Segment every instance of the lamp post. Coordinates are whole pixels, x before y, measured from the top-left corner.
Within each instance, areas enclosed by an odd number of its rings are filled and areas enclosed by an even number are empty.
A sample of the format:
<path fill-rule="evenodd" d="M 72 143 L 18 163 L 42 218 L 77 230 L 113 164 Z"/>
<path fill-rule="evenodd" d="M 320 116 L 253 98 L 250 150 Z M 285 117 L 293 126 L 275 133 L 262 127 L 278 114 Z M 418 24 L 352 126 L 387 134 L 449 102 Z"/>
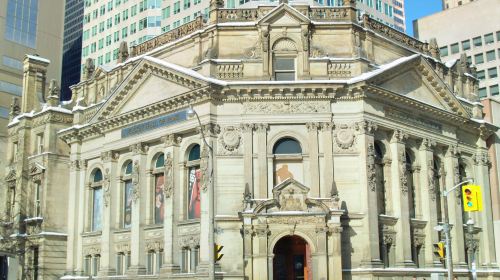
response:
<path fill-rule="evenodd" d="M 475 251 L 474 230 L 474 222 L 473 220 L 469 218 L 466 224 L 467 226 L 467 248 L 470 264 L 470 268 L 472 279 L 472 280 L 476 280 L 477 279 L 477 275 L 475 257 Z"/>
<path fill-rule="evenodd" d="M 450 231 L 449 217 L 448 210 L 448 205 L 447 201 L 448 195 L 459 187 L 467 183 L 473 183 L 472 179 L 467 179 L 459 183 L 449 190 L 445 190 L 443 193 L 444 203 L 444 223 L 442 228 L 445 234 L 446 261 L 446 265 L 448 273 L 448 280 L 453 280 L 453 270 L 452 255 L 452 251 Z"/>
<path fill-rule="evenodd" d="M 209 263 L 208 272 L 209 276 L 209 280 L 215 280 L 215 257 L 214 246 L 215 242 L 214 233 L 214 227 L 215 221 L 214 216 L 214 195 L 213 172 L 213 148 L 207 141 L 204 134 L 202 125 L 199 116 L 192 106 L 189 106 L 187 113 L 188 118 L 196 117 L 200 130 L 204 144 L 208 147 L 209 151 L 209 188 L 208 192 L 209 210 L 208 208 L 209 223 L 208 227 L 209 227 L 208 245 Z"/>

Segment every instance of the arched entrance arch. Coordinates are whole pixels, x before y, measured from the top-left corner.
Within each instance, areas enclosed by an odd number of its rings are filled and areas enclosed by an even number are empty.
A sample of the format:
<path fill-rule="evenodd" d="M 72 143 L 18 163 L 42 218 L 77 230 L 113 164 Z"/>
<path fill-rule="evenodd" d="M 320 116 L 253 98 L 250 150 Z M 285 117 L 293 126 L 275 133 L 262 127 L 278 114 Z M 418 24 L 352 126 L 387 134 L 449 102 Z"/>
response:
<path fill-rule="evenodd" d="M 273 280 L 312 280 L 312 267 L 311 250 L 310 246 L 305 239 L 297 235 L 287 235 L 278 240 L 273 249 Z"/>

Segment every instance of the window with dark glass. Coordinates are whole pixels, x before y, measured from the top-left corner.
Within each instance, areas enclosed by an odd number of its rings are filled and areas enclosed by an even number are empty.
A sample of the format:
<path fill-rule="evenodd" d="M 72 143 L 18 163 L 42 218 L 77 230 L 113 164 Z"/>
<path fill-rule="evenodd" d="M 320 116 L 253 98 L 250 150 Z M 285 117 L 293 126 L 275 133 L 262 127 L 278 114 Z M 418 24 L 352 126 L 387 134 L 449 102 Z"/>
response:
<path fill-rule="evenodd" d="M 164 174 L 164 154 L 162 153 L 157 156 L 157 158 L 155 162 L 155 166 L 153 171 L 154 177 L 154 186 L 152 196 L 153 194 L 153 210 L 154 208 L 153 214 L 154 224 L 162 224 L 164 219 L 164 194 L 163 190 L 164 190 L 165 179 Z"/>
<path fill-rule="evenodd" d="M 200 193 L 201 185 L 200 154 L 200 145 L 196 144 L 191 149 L 188 156 L 187 166 L 188 170 L 188 175 L 187 198 L 187 219 L 199 219 L 201 215 L 201 208 Z"/>
<path fill-rule="evenodd" d="M 455 43 L 450 46 L 451 52 L 453 54 L 455 54 L 459 52 L 460 51 L 458 43 Z"/>
<path fill-rule="evenodd" d="M 486 52 L 486 60 L 487 62 L 494 61 L 496 59 L 495 50 L 491 50 L 491 51 Z"/>
<path fill-rule="evenodd" d="M 477 78 L 480 80 L 484 80 L 485 78 L 485 71 L 483 70 L 479 71 L 477 71 Z"/>
<path fill-rule="evenodd" d="M 133 192 L 132 177 L 131 177 L 133 170 L 133 166 L 132 161 L 128 161 L 124 167 L 123 184 L 122 208 L 122 224 L 123 228 L 130 228 L 132 220 L 132 208 Z"/>
<path fill-rule="evenodd" d="M 463 51 L 469 50 L 471 48 L 470 41 L 471 40 L 464 40 L 466 41 L 462 41 L 462 47 Z"/>
<path fill-rule="evenodd" d="M 499 85 L 494 85 L 489 87 L 491 97 L 492 96 L 494 96 L 499 94 Z"/>
<path fill-rule="evenodd" d="M 288 81 L 295 80 L 295 58 L 291 57 L 275 57 L 274 62 L 274 76 L 275 80 L 280 81 Z"/>
<path fill-rule="evenodd" d="M 485 88 L 480 88 L 478 92 L 479 98 L 482 98 L 487 97 L 487 89 Z"/>
<path fill-rule="evenodd" d="M 480 64 L 484 63 L 484 58 L 483 53 L 478 54 L 474 55 L 474 59 L 476 64 Z"/>
<path fill-rule="evenodd" d="M 484 38 L 485 44 L 490 44 L 494 42 L 494 38 L 493 33 L 489 33 L 489 34 L 484 35 Z"/>
<path fill-rule="evenodd" d="M 443 57 L 448 55 L 448 47 L 446 46 L 442 47 L 440 49 L 440 55 L 443 56 Z"/>
<path fill-rule="evenodd" d="M 480 35 L 479 37 L 477 37 L 473 38 L 473 44 L 475 47 L 479 47 L 482 46 L 482 39 Z"/>
<path fill-rule="evenodd" d="M 275 144 L 273 148 L 274 160 L 274 183 L 279 184 L 286 180 L 290 178 L 294 179 L 298 181 L 303 181 L 304 171 L 303 173 L 302 156 L 302 149 L 299 142 L 295 139 L 289 137 L 285 137 L 278 140 Z"/>
<path fill-rule="evenodd" d="M 102 184 L 103 176 L 100 169 L 97 169 L 93 172 L 91 188 L 92 194 L 91 192 L 92 200 L 92 212 L 91 231 L 100 231 L 102 228 L 102 211 L 103 205 Z"/>
<path fill-rule="evenodd" d="M 488 71 L 488 76 L 491 80 L 491 78 L 495 78 L 499 76 L 498 75 L 497 68 L 495 67 L 493 68 L 489 68 Z"/>

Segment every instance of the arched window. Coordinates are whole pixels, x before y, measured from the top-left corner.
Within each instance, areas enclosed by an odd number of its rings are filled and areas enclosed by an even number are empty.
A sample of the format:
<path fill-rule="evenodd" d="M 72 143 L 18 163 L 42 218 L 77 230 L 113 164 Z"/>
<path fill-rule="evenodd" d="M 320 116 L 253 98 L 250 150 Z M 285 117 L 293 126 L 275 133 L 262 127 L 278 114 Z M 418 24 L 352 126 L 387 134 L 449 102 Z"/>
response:
<path fill-rule="evenodd" d="M 287 179 L 292 178 L 298 181 L 303 181 L 302 149 L 300 143 L 295 139 L 290 137 L 286 137 L 278 140 L 273 147 L 274 161 L 274 183 L 275 185 L 279 184 Z"/>
<path fill-rule="evenodd" d="M 92 216 L 91 227 L 91 231 L 100 231 L 102 228 L 102 215 L 103 203 L 102 182 L 103 178 L 102 171 L 97 168 L 92 171 L 91 180 L 91 191 L 92 211 L 91 218 Z"/>
<path fill-rule="evenodd" d="M 377 199 L 377 204 L 378 214 L 386 214 L 386 204 L 387 200 L 386 195 L 384 167 L 384 159 L 385 155 L 382 143 L 377 141 L 374 143 L 375 161 L 375 168 Z"/>
<path fill-rule="evenodd" d="M 407 179 L 408 195 L 408 203 L 410 218 L 415 218 L 416 216 L 416 194 L 414 182 L 413 178 L 414 174 L 413 166 L 414 164 L 414 158 L 413 154 L 411 150 L 407 149 L 405 152 L 405 166 Z"/>
<path fill-rule="evenodd" d="M 274 80 L 281 81 L 288 81 L 296 79 L 296 66 L 297 48 L 294 41 L 287 38 L 284 38 L 277 41 L 273 46 L 273 66 Z"/>
<path fill-rule="evenodd" d="M 154 209 L 153 214 L 153 218 L 154 224 L 162 224 L 164 219 L 164 195 L 163 191 L 164 187 L 164 155 L 165 154 L 161 153 L 155 157 L 157 158 L 154 163 L 153 176 L 154 174 L 154 186 L 152 192 L 153 197 L 152 204 L 153 202 L 152 208 Z"/>
<path fill-rule="evenodd" d="M 187 219 L 199 219 L 201 215 L 200 214 L 201 201 L 200 200 L 200 181 L 201 177 L 200 164 L 200 145 L 196 144 L 197 145 L 192 146 L 189 152 L 187 164 L 188 172 L 187 200 Z"/>
<path fill-rule="evenodd" d="M 122 208 L 122 224 L 121 222 L 123 228 L 130 228 L 132 220 L 132 208 L 133 192 L 132 177 L 133 169 L 133 165 L 132 161 L 128 161 L 124 164 L 122 177 L 123 183 Z"/>

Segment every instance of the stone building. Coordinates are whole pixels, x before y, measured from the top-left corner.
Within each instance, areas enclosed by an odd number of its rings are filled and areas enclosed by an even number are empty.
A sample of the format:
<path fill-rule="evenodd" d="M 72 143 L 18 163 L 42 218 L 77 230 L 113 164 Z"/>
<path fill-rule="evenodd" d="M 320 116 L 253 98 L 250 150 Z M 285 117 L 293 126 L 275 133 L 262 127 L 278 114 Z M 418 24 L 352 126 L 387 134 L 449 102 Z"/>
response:
<path fill-rule="evenodd" d="M 459 192 L 448 197 L 455 273 L 458 279 L 468 279 L 471 256 L 477 257 L 479 279 L 496 279 L 500 274 L 495 258 L 486 138 L 498 129 L 482 119 L 482 107 L 477 98 L 478 81 L 467 64 L 455 64 L 451 69 L 440 61 L 437 46 L 423 43 L 367 17 L 356 18 L 355 1 L 345 1 L 344 7 L 314 7 L 304 3 L 279 3 L 247 9 L 223 9 L 222 0 L 211 4 L 209 21 L 199 19 L 130 49 L 119 53 L 122 62 L 112 69 L 86 67 L 85 80 L 72 87 L 73 98 L 70 104 L 36 106 L 34 88 L 29 88 L 20 110 L 13 112 L 9 130 L 10 176 L 7 197 L 17 190 L 34 190 L 37 181 L 29 166 L 38 167 L 46 211 L 55 211 L 30 232 L 22 231 L 27 223 L 16 219 L 8 230 L 18 230 L 23 240 L 44 235 L 39 230 L 58 232 L 47 221 L 58 216 L 57 222 L 68 220 L 61 239 L 68 246 L 65 252 L 38 253 L 65 258 L 64 279 L 206 279 L 214 268 L 219 279 L 429 279 L 432 274 L 445 272 L 444 266 L 433 252 L 433 245 L 443 238 L 434 228 L 444 220 L 443 191 L 471 176 L 483 189 L 484 212 L 463 214 Z M 35 160 L 39 114 L 59 114 L 65 118 L 47 118 L 43 136 L 47 157 L 60 155 L 61 165 Z M 213 242 L 223 246 L 223 257 L 212 267 Z M 470 218 L 477 224 L 471 235 L 465 234 L 464 222 Z M 31 205 L 33 198 L 16 194 L 24 205 Z M 14 202 L 14 213 L 26 209 Z M 35 216 L 26 210 L 24 216 Z"/>

